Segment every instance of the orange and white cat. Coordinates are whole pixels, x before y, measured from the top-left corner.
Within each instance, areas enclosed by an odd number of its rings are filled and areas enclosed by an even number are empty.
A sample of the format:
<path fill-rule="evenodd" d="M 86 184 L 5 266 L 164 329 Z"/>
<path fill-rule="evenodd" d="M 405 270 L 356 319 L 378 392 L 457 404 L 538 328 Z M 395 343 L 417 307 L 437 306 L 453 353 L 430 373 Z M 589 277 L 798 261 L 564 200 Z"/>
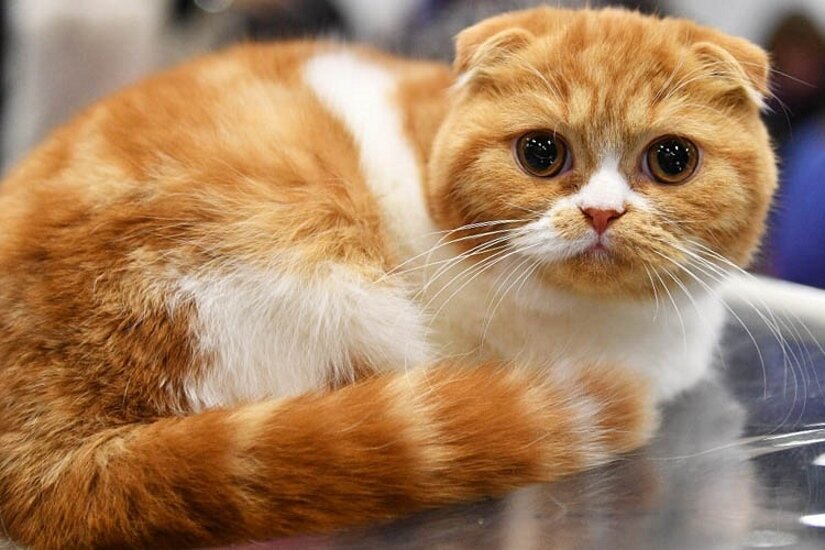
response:
<path fill-rule="evenodd" d="M 693 268 L 697 257 L 747 264 L 757 244 L 777 178 L 773 153 L 759 114 L 769 75 L 766 53 L 746 42 L 685 21 L 653 18 L 624 11 L 568 11 L 544 8 L 494 17 L 458 35 L 455 68 L 395 58 L 371 50 L 324 42 L 243 46 L 167 72 L 93 106 L 57 132 L 6 178 L 0 200 L 0 523 L 16 541 L 40 548 L 209 545 L 338 528 L 507 491 L 522 484 L 553 479 L 589 467 L 644 444 L 655 425 L 654 402 L 674 396 L 705 376 L 724 316 L 714 290 L 719 276 Z"/>

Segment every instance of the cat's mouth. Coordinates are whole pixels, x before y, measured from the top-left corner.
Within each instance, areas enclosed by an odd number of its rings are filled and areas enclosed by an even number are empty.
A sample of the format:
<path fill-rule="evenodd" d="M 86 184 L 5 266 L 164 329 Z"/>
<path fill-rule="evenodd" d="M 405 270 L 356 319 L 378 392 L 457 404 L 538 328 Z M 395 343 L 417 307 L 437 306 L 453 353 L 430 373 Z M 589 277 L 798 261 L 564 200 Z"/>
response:
<path fill-rule="evenodd" d="M 610 242 L 612 241 L 607 234 L 597 235 L 594 234 L 580 255 L 587 257 L 591 257 L 598 260 L 605 260 L 616 256 L 615 244 Z"/>
<path fill-rule="evenodd" d="M 644 243 L 632 238 L 610 231 L 601 235 L 590 235 L 583 239 L 580 239 L 575 247 L 578 252 L 565 258 L 558 259 L 549 263 L 574 265 L 579 269 L 584 269 L 580 273 L 582 277 L 586 277 L 586 273 L 593 271 L 602 274 L 609 272 L 618 276 L 619 271 L 625 272 L 636 271 L 641 256 L 651 260 L 645 252 L 647 248 Z"/>
<path fill-rule="evenodd" d="M 603 241 L 600 239 L 585 250 L 585 254 L 592 254 L 598 256 L 606 256 L 610 254 L 610 250 Z"/>

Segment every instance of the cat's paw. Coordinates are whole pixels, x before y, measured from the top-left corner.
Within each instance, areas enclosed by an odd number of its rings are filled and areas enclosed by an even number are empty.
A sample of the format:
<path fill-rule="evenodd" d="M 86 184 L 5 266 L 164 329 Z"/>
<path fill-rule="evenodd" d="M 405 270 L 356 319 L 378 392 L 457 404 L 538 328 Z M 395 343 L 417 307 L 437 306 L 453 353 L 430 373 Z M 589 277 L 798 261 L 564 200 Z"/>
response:
<path fill-rule="evenodd" d="M 589 420 L 585 420 L 592 432 L 594 443 L 609 454 L 624 453 L 638 448 L 649 442 L 659 424 L 659 417 L 652 390 L 648 381 L 630 370 L 617 367 L 598 365 L 580 369 L 573 382 L 577 388 L 582 408 L 587 409 Z"/>
<path fill-rule="evenodd" d="M 543 435 L 537 443 L 550 480 L 616 460 L 618 456 L 643 446 L 651 439 L 658 425 L 657 409 L 647 381 L 627 369 L 612 366 L 571 364 L 542 372 L 537 380 L 534 369 L 517 368 L 512 371 L 511 379 L 523 388 L 523 403 L 529 412 L 528 417 L 539 425 Z"/>

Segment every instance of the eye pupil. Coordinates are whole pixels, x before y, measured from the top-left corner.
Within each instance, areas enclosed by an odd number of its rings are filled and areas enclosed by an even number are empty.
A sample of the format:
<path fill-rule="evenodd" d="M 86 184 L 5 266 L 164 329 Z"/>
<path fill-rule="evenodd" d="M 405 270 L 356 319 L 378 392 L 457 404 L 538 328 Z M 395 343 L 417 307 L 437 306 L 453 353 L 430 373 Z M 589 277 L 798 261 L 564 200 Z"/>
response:
<path fill-rule="evenodd" d="M 649 148 L 647 154 L 647 168 L 649 175 L 659 183 L 669 184 L 682 183 L 692 176 L 697 169 L 699 154 L 695 145 L 686 139 L 671 136 L 663 138 L 653 143 Z"/>
<path fill-rule="evenodd" d="M 527 138 L 524 145 L 524 153 L 525 159 L 530 166 L 535 169 L 541 171 L 548 169 L 557 160 L 558 152 L 555 142 L 551 136 L 543 135 L 534 135 Z"/>
<path fill-rule="evenodd" d="M 565 165 L 566 149 L 564 142 L 553 134 L 548 132 L 531 132 L 521 137 L 516 144 L 519 163 L 526 172 L 534 176 L 547 178 L 557 175 Z"/>
<path fill-rule="evenodd" d="M 681 140 L 672 139 L 661 143 L 657 147 L 656 153 L 659 165 L 664 172 L 669 175 L 677 176 L 683 173 L 688 167 L 690 163 L 690 152 Z"/>

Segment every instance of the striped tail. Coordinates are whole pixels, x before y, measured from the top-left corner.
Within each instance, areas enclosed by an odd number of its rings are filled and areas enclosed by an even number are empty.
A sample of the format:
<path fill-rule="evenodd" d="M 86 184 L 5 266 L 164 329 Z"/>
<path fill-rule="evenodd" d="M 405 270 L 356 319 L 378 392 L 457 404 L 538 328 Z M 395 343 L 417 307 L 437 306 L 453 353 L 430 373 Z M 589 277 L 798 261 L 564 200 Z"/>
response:
<path fill-rule="evenodd" d="M 443 364 L 431 369 L 379 376 L 329 393 L 308 395 L 114 429 L 88 439 L 41 468 L 39 474 L 13 465 L 27 462 L 26 456 L 5 456 L 0 474 L 1 515 L 10 534 L 23 544 L 45 548 L 146 546 L 208 546 L 310 532 L 325 532 L 368 522 L 385 520 L 426 508 L 496 495 L 528 483 L 552 480 L 606 462 L 645 443 L 655 426 L 653 408 L 639 382 L 618 370 L 590 369 L 577 376 L 557 379 L 531 371 L 491 365 L 472 368 Z"/>

